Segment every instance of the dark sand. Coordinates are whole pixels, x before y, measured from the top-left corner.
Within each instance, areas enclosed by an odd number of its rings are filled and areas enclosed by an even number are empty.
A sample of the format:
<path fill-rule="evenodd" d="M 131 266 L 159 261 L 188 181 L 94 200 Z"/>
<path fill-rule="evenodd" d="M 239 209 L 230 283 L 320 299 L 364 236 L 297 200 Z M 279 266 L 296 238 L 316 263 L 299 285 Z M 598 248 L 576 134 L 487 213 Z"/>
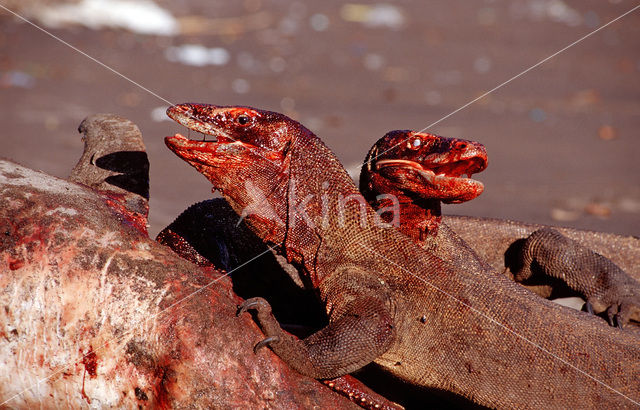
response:
<path fill-rule="evenodd" d="M 158 1 L 177 17 L 194 16 L 207 19 L 200 27 L 192 21 L 193 34 L 170 37 L 141 35 L 114 29 L 94 30 L 77 26 L 50 30 L 57 36 L 171 102 L 206 102 L 227 105 L 240 104 L 286 112 L 316 132 L 353 171 L 372 143 L 390 129 L 422 129 L 633 7 L 632 1 L 469 1 L 392 2 L 404 19 L 398 20 L 394 10 L 376 9 L 383 21 L 398 27 L 371 27 L 353 20 L 374 18 L 371 8 L 344 8 L 341 1 L 298 3 L 259 0 L 240 2 L 198 0 L 181 2 Z M 639 235 L 640 222 L 640 9 L 429 129 L 433 133 L 476 140 L 486 144 L 490 159 L 489 168 L 477 177 L 487 186 L 484 195 L 466 204 L 446 206 L 443 212 L 512 219 Z M 143 131 L 151 164 L 151 231 L 154 235 L 188 205 L 211 196 L 208 182 L 164 147 L 163 137 L 183 130 L 171 122 L 153 120 L 152 111 L 161 112 L 168 104 L 45 34 L 5 14 L 0 16 L 0 155 L 60 177 L 66 177 L 83 150 L 76 128 L 85 116 L 99 112 L 112 112 L 133 120 Z M 230 58 L 226 65 L 196 67 L 166 60 L 166 47 L 195 44 L 226 49 Z"/>

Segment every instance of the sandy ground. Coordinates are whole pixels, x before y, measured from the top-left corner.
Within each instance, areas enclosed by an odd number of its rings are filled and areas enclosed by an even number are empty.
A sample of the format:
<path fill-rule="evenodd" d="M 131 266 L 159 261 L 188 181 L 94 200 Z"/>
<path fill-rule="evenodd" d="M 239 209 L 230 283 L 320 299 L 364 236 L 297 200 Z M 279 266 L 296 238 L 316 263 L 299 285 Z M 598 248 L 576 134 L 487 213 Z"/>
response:
<path fill-rule="evenodd" d="M 0 155 L 60 177 L 66 177 L 83 149 L 76 127 L 87 114 L 113 112 L 135 121 L 143 132 L 151 164 L 151 230 L 154 235 L 188 205 L 211 196 L 209 185 L 202 177 L 166 149 L 162 137 L 182 130 L 162 115 L 169 102 L 205 102 L 227 105 L 241 104 L 285 112 L 315 131 L 337 154 L 349 170 L 355 171 L 372 143 L 390 129 L 427 129 L 432 133 L 478 140 L 487 146 L 491 165 L 477 177 L 485 183 L 486 193 L 467 204 L 446 206 L 443 212 L 505 218 L 638 235 L 640 226 L 640 9 L 623 18 L 434 126 L 430 125 L 531 66 L 634 7 L 635 1 L 572 0 L 456 1 L 404 1 L 358 4 L 333 1 L 316 2 L 192 0 L 155 2 L 170 16 L 168 21 L 141 11 L 137 15 L 120 0 L 114 18 L 131 16 L 136 24 L 158 22 L 149 34 L 140 34 L 141 27 L 98 29 L 59 21 L 76 17 L 74 9 L 56 10 L 54 1 L 28 10 L 29 2 L 0 3 L 15 6 L 53 34 L 144 87 L 147 91 L 8 13 L 0 14 Z M 108 13 L 96 11 L 76 18 L 86 25 Z"/>

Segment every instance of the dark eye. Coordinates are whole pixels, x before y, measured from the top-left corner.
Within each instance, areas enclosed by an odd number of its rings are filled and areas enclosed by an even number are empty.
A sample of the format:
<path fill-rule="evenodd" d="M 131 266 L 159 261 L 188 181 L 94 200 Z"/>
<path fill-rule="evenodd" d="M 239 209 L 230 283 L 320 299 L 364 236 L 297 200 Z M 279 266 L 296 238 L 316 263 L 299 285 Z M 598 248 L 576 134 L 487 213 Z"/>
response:
<path fill-rule="evenodd" d="M 236 122 L 240 125 L 246 125 L 250 122 L 250 118 L 248 116 L 244 115 L 241 115 L 236 118 Z"/>

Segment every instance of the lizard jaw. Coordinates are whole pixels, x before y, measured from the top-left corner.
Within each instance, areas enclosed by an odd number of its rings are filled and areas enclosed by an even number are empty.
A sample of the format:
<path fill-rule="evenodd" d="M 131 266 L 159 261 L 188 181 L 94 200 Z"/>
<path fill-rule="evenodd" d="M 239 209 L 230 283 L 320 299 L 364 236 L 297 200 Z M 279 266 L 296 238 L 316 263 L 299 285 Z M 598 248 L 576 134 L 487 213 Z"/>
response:
<path fill-rule="evenodd" d="M 377 171 L 389 167 L 408 168 L 417 172 L 431 182 L 441 181 L 442 182 L 453 179 L 471 179 L 472 175 L 485 168 L 477 164 L 473 159 L 456 161 L 445 165 L 435 165 L 431 168 L 426 168 L 419 163 L 414 161 L 401 159 L 383 159 L 375 162 L 375 167 Z"/>
<path fill-rule="evenodd" d="M 400 159 L 382 159 L 375 162 L 374 167 L 378 171 L 388 168 L 395 172 L 404 169 L 408 169 L 422 178 L 422 182 L 419 187 L 415 184 L 409 184 L 410 190 L 433 199 L 439 199 L 446 203 L 459 203 L 467 201 L 476 197 L 482 193 L 484 189 L 483 183 L 471 178 L 474 173 L 482 171 L 485 167 L 484 162 L 478 162 L 473 158 L 468 158 L 445 164 L 433 164 L 432 170 L 415 161 Z"/>
<path fill-rule="evenodd" d="M 197 164 L 212 164 L 212 160 L 215 156 L 217 142 L 205 141 L 196 141 L 188 138 L 177 132 L 173 137 L 165 137 L 165 143 L 167 147 L 179 157 L 194 166 Z"/>
<path fill-rule="evenodd" d="M 214 166 L 218 163 L 233 161 L 228 155 L 224 155 L 227 151 L 235 149 L 240 150 L 244 148 L 251 148 L 252 146 L 239 141 L 234 141 L 227 139 L 222 140 L 220 137 L 215 141 L 201 141 L 188 138 L 177 132 L 174 136 L 169 137 L 165 137 L 165 143 L 167 147 L 179 157 L 200 170 L 200 167 L 210 167 Z"/>
<path fill-rule="evenodd" d="M 211 123 L 204 122 L 194 117 L 191 112 L 182 106 L 172 106 L 167 109 L 167 114 L 170 118 L 189 129 L 200 133 L 204 136 L 209 135 L 213 137 L 213 142 L 226 143 L 234 141 L 228 134 L 216 127 Z M 204 140 L 206 141 L 206 136 Z"/>
<path fill-rule="evenodd" d="M 223 151 L 222 146 L 235 144 L 250 148 L 254 146 L 233 139 L 224 131 L 211 122 L 204 121 L 194 116 L 193 111 L 187 104 L 170 106 L 167 110 L 167 115 L 175 121 L 188 129 L 203 134 L 203 140 L 199 141 L 186 137 L 178 132 L 172 137 L 165 137 L 165 143 L 168 148 L 181 158 L 200 170 L 201 167 L 216 165 L 218 151 Z M 206 135 L 212 136 L 213 140 L 207 141 Z"/>

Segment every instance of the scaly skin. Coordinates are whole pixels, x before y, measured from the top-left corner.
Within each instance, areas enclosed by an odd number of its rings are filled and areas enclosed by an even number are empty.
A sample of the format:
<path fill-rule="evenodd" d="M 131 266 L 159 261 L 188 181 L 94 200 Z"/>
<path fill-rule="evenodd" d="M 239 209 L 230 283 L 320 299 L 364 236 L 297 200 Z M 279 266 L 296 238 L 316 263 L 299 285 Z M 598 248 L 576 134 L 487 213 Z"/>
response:
<path fill-rule="evenodd" d="M 514 279 L 519 282 L 524 282 L 538 275 L 561 280 L 583 297 L 587 302 L 587 310 L 592 313 L 606 312 L 610 325 L 622 327 L 628 324 L 631 318 L 640 322 L 640 285 L 610 260 L 597 253 L 590 250 L 552 228 L 543 228 L 534 232 L 524 240 L 517 250 L 511 270 L 514 274 Z"/>
<path fill-rule="evenodd" d="M 472 174 L 482 171 L 486 167 L 487 156 L 483 145 L 474 142 L 409 131 L 392 131 L 376 142 L 367 155 L 361 171 L 360 190 L 375 210 L 388 206 L 388 199 L 377 200 L 385 194 L 393 194 L 401 206 L 399 229 L 423 247 L 427 249 L 451 233 L 447 226 L 442 232 L 438 228 L 443 225 L 439 203 L 456 203 L 475 198 L 484 190 L 482 184 L 469 178 Z M 640 305 L 640 284 L 609 260 L 549 228 L 541 228 L 527 239 L 514 241 L 508 253 L 506 246 L 501 252 L 514 255 L 506 260 L 515 280 L 541 296 L 546 297 L 566 291 L 573 292 L 588 301 L 588 310 L 593 313 L 608 312 L 610 324 L 616 323 L 620 327 L 628 323 L 630 316 L 635 320 L 640 319 L 637 312 Z M 504 263 L 499 269 L 504 269 Z"/>
<path fill-rule="evenodd" d="M 503 270 L 505 266 L 505 250 L 511 246 L 516 240 L 527 237 L 537 230 L 548 227 L 544 225 L 492 218 L 483 218 L 454 215 L 443 215 L 443 222 L 452 229 L 476 252 L 486 261 L 497 270 Z M 552 227 L 565 236 L 598 253 L 609 259 L 621 268 L 635 280 L 640 282 L 640 238 L 607 233 L 561 227 Z"/>
<path fill-rule="evenodd" d="M 587 314 L 568 311 L 532 294 L 507 279 L 470 264 L 453 265 L 448 255 L 460 251 L 446 242 L 426 252 L 394 228 L 381 226 L 378 215 L 364 202 L 350 178 L 328 148 L 306 128 L 282 114 L 243 107 L 224 107 L 202 104 L 184 104 L 169 108 L 169 116 L 191 129 L 216 137 L 217 141 L 193 141 L 179 135 L 165 139 L 169 148 L 208 178 L 255 233 L 298 267 L 305 285 L 316 289 L 328 312 L 329 325 L 301 341 L 283 332 L 263 298 L 248 299 L 240 310 L 253 309 L 266 337 L 257 347 L 267 345 L 296 371 L 317 378 L 332 378 L 352 372 L 373 361 L 397 377 L 420 386 L 450 391 L 486 406 L 530 408 L 579 406 L 592 408 L 637 406 L 640 399 L 640 339 L 614 330 Z"/>

